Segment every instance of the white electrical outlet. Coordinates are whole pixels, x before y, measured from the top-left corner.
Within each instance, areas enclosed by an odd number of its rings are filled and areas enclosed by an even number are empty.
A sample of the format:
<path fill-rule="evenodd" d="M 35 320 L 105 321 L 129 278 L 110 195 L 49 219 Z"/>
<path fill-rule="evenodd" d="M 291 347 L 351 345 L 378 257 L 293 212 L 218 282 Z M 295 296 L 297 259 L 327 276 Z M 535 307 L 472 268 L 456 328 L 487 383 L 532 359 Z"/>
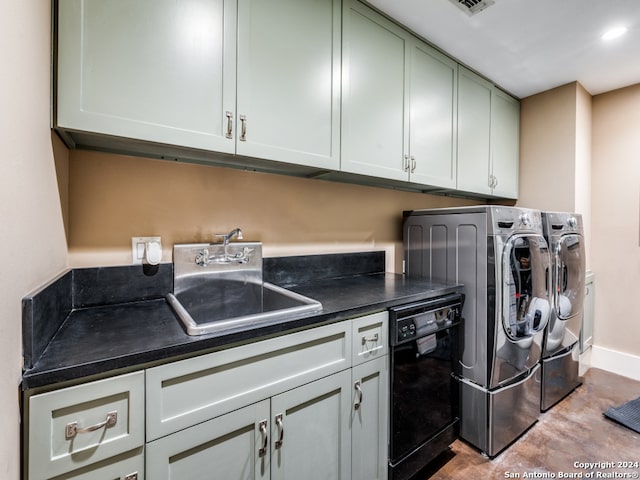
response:
<path fill-rule="evenodd" d="M 161 236 L 152 236 L 148 237 L 131 237 L 132 249 L 132 264 L 142 264 L 145 259 L 145 254 L 146 244 L 149 242 L 156 242 L 161 243 Z"/>

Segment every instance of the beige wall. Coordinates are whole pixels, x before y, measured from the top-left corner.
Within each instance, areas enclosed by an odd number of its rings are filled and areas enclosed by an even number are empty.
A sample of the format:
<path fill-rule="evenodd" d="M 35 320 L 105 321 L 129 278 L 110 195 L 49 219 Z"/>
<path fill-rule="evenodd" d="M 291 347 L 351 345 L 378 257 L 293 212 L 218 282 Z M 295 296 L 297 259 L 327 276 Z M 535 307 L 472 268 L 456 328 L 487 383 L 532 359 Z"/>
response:
<path fill-rule="evenodd" d="M 573 211 L 575 204 L 575 182 L 576 126 L 576 82 L 523 99 L 521 102 L 520 193 L 517 205 L 541 210 L 564 211 Z"/>
<path fill-rule="evenodd" d="M 594 345 L 618 352 L 640 356 L 640 322 L 633 316 L 635 298 L 640 282 L 640 161 L 637 153 L 640 149 L 640 85 L 592 97 L 576 82 L 523 99 L 522 109 L 520 198 L 517 205 L 543 209 L 581 212 L 585 221 L 587 256 L 587 265 L 595 274 L 595 312 Z"/>
<path fill-rule="evenodd" d="M 263 241 L 265 256 L 362 250 L 385 249 L 390 257 L 389 270 L 399 270 L 402 258 L 401 245 L 401 215 L 403 210 L 469 204 L 474 202 L 457 199 L 364 186 L 215 167 L 73 150 L 70 155 L 70 264 L 77 266 L 88 265 L 129 264 L 131 260 L 131 236 L 162 236 L 164 261 L 171 261 L 171 248 L 174 243 L 211 241 L 215 233 L 225 233 L 239 225 L 243 230 L 245 239 Z"/>
<path fill-rule="evenodd" d="M 590 267 L 591 205 L 591 148 L 592 96 L 577 82 L 568 84 L 521 100 L 520 196 L 516 205 L 543 210 L 573 212 L 582 213 L 585 229 L 585 241 L 587 253 L 587 267 Z"/>
<path fill-rule="evenodd" d="M 592 217 L 593 268 L 595 275 L 595 319 L 594 341 L 597 345 L 640 357 L 640 321 L 636 305 L 640 290 L 640 84 L 597 96 L 593 100 L 593 148 Z"/>
<path fill-rule="evenodd" d="M 0 146 L 2 153 L 0 164 L 0 264 L 3 270 L 0 279 L 0 393 L 0 423 L 2 427 L 0 438 L 0 479 L 17 480 L 19 476 L 20 417 L 18 387 L 21 376 L 21 298 L 31 290 L 50 279 L 66 267 L 67 248 L 52 149 L 52 139 L 49 127 L 50 4 L 50 0 L 30 0 L 26 1 L 3 1 L 0 22 L 0 63 L 2 70 L 0 78 Z M 64 169 L 64 154 L 60 164 Z"/>
<path fill-rule="evenodd" d="M 581 85 L 577 83 L 576 98 L 576 140 L 574 198 L 574 211 L 582 214 L 585 232 L 585 243 L 587 255 L 586 265 L 587 269 L 591 269 L 591 256 L 592 216 L 591 212 L 592 190 L 592 120 L 593 116 L 592 107 L 592 97 Z"/>

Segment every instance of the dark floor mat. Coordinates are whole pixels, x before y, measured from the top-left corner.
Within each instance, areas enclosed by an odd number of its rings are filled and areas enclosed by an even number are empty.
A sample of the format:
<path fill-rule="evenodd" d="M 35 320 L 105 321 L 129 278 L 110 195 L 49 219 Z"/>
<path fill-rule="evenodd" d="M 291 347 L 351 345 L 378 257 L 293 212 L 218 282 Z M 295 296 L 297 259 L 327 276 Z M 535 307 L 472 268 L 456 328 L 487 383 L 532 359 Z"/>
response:
<path fill-rule="evenodd" d="M 628 402 L 618 407 L 612 407 L 603 413 L 605 416 L 633 430 L 638 433 L 640 433 L 640 398 Z"/>

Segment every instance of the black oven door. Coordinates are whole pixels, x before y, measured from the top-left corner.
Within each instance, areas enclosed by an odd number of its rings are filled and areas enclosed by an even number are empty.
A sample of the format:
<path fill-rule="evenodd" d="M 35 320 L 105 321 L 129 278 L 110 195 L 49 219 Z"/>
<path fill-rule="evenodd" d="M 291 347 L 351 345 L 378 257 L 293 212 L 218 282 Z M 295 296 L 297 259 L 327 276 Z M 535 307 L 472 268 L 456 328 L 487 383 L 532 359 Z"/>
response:
<path fill-rule="evenodd" d="M 427 445 L 442 432 L 458 424 L 458 395 L 457 384 L 451 374 L 457 353 L 457 321 L 456 323 L 410 342 L 391 347 L 391 411 L 391 434 L 390 449 L 391 471 L 396 464 L 404 462 L 424 464 L 448 447 L 449 439 L 444 446 L 434 444 L 431 450 Z M 434 452 L 423 452 L 414 462 L 410 458 L 417 449 L 425 448 Z M 425 459 L 425 454 L 432 457 Z"/>

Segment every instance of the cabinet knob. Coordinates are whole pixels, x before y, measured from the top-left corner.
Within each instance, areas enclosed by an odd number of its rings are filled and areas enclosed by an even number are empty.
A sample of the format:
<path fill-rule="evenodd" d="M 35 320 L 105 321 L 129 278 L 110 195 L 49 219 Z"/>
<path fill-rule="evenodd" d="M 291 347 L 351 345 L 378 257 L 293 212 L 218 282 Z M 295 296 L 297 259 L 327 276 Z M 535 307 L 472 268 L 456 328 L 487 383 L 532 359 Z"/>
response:
<path fill-rule="evenodd" d="M 262 420 L 259 425 L 259 429 L 262 435 L 262 445 L 258 452 L 259 457 L 264 457 L 266 454 L 268 445 L 267 422 L 267 420 Z"/>
<path fill-rule="evenodd" d="M 65 438 L 68 440 L 74 438 L 77 434 L 81 434 L 91 432 L 100 429 L 104 427 L 110 427 L 117 424 L 117 411 L 113 411 L 107 413 L 105 420 L 97 424 L 86 427 L 79 427 L 77 422 L 72 422 L 68 423 L 65 427 Z"/>
<path fill-rule="evenodd" d="M 356 381 L 354 384 L 354 388 L 357 392 L 357 396 L 356 400 L 354 404 L 354 409 L 358 411 L 363 401 L 363 394 L 361 386 L 361 381 Z"/>
<path fill-rule="evenodd" d="M 280 449 L 282 447 L 283 443 L 284 434 L 283 421 L 283 414 L 278 414 L 275 418 L 275 422 L 277 427 L 279 431 L 279 435 L 278 439 L 275 443 L 275 447 L 276 449 Z"/>
<path fill-rule="evenodd" d="M 226 111 L 225 115 L 227 120 L 227 126 L 225 136 L 226 138 L 231 139 L 233 138 L 233 112 L 229 111 Z"/>
<path fill-rule="evenodd" d="M 241 141 L 246 141 L 246 133 L 247 119 L 245 115 L 240 115 L 241 129 L 239 139 Z"/>
<path fill-rule="evenodd" d="M 379 337 L 378 333 L 375 333 L 372 337 L 368 337 L 364 336 L 361 338 L 361 343 L 363 346 L 367 344 L 369 342 L 378 342 L 379 338 Z"/>

